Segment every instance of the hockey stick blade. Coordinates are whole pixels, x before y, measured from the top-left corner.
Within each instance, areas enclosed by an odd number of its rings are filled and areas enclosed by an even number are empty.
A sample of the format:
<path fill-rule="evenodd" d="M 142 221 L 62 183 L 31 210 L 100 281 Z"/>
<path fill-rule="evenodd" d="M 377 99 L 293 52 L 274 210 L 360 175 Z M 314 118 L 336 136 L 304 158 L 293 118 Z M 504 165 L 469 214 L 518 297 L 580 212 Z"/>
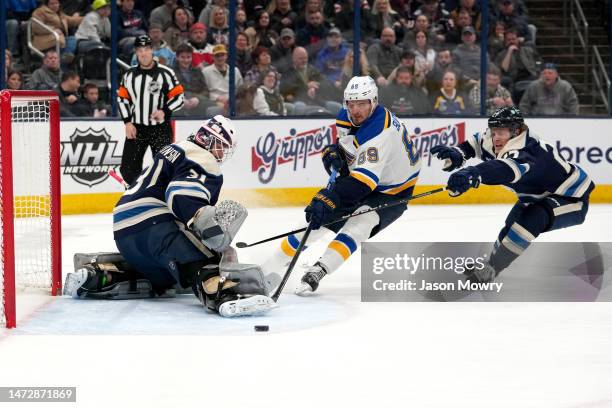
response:
<path fill-rule="evenodd" d="M 425 192 L 391 203 L 383 204 L 377 207 L 344 216 L 336 220 L 322 225 L 321 227 L 325 227 L 348 219 L 357 216 L 367 213 L 403 204 L 413 200 L 441 192 L 446 190 L 446 187 L 443 187 Z M 238 242 L 235 244 L 237 248 L 247 248 L 288 236 L 305 231 L 308 227 L 303 227 L 295 230 L 274 236 L 263 240 L 252 243 Z"/>

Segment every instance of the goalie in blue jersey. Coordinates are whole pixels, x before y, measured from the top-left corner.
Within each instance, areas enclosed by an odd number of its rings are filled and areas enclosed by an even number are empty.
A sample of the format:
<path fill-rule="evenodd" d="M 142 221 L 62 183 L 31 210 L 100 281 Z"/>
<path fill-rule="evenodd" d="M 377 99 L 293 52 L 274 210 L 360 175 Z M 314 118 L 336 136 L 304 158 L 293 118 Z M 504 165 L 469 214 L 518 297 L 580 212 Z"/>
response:
<path fill-rule="evenodd" d="M 230 158 L 236 147 L 236 136 L 232 122 L 220 114 L 202 124 L 201 128 L 187 140 L 165 146 L 153 158 L 152 163 L 125 192 L 115 207 L 113 214 L 114 239 L 121 254 L 77 254 L 75 261 L 76 272 L 67 276 L 64 293 L 78 298 L 117 299 L 163 296 L 182 288 L 191 288 L 204 307 L 227 317 L 260 314 L 274 307 L 275 303 L 268 295 L 269 291 L 260 268 L 256 265 L 239 264 L 230 243 L 247 216 L 247 210 L 238 203 L 230 200 L 217 203 L 223 182 L 220 164 Z"/>
<path fill-rule="evenodd" d="M 450 176 L 447 183 L 447 188 L 451 196 L 457 196 L 481 184 L 505 186 L 517 194 L 518 200 L 508 215 L 496 242 L 488 263 L 481 269 L 473 269 L 467 274 L 470 280 L 476 282 L 490 282 L 526 250 L 532 241 L 542 233 L 583 223 L 589 208 L 589 196 L 595 186 L 587 174 L 578 166 L 563 159 L 556 148 L 538 137 L 526 126 L 521 111 L 515 107 L 503 107 L 494 112 L 488 121 L 488 128 L 484 134 L 475 133 L 474 138 L 461 143 L 458 147 L 434 146 L 430 152 L 446 162 L 445 171 L 460 169 Z M 462 168 L 466 159 L 477 158 L 484 161 L 478 165 Z"/>

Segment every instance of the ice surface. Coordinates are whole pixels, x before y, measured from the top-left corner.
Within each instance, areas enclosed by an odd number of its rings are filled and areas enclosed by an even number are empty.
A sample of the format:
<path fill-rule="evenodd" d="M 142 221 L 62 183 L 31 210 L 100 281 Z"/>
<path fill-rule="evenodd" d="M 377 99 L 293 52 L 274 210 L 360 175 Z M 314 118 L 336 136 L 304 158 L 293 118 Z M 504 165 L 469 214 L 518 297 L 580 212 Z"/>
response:
<path fill-rule="evenodd" d="M 588 408 L 612 407 L 612 304 L 600 303 L 360 303 L 359 256 L 354 256 L 335 274 L 323 280 L 317 296 L 305 299 L 290 294 L 302 273 L 299 267 L 288 283 L 278 309 L 263 317 L 228 320 L 204 312 L 192 296 L 169 299 L 126 301 L 80 301 L 67 298 L 52 299 L 28 292 L 20 295 L 18 329 L 0 332 L 0 386 L 77 386 L 77 407 L 141 406 L 170 407 L 332 407 L 531 407 Z M 412 206 L 402 219 L 374 238 L 378 241 L 493 241 L 510 206 Z M 71 271 L 73 252 L 114 251 L 110 215 L 63 217 L 63 272 Z M 301 208 L 253 209 L 236 240 L 250 242 L 291 229 L 302 214 Z M 540 241 L 610 241 L 612 237 L 612 205 L 592 205 L 585 225 L 542 235 Z M 275 245 L 269 244 L 238 251 L 242 262 L 259 262 Z M 313 245 L 298 264 L 315 261 L 323 246 Z M 269 324 L 269 333 L 254 333 L 253 325 Z"/>

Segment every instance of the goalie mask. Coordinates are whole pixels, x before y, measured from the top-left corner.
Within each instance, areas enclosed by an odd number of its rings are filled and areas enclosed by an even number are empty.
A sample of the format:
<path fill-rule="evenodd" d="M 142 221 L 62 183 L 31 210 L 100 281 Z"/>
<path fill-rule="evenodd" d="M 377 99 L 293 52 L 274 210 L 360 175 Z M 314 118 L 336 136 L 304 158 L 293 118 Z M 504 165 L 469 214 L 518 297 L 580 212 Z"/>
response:
<path fill-rule="evenodd" d="M 217 160 L 218 163 L 222 163 L 231 157 L 236 148 L 237 142 L 234 127 L 231 121 L 227 118 L 221 115 L 217 115 L 205 122 L 202 126 L 195 134 L 190 136 L 188 139 L 213 154 Z"/>

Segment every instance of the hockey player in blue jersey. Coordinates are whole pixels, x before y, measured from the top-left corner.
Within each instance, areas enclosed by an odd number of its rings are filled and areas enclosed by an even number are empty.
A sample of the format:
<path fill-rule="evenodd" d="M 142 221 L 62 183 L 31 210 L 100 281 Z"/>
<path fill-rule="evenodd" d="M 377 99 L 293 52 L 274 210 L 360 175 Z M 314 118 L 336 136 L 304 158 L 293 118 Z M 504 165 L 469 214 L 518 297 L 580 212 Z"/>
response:
<path fill-rule="evenodd" d="M 473 139 L 461 143 L 458 147 L 434 146 L 430 152 L 446 162 L 445 172 L 461 168 L 467 159 L 474 158 L 482 159 L 482 163 L 464 168 L 452 174 L 448 179 L 447 188 L 451 196 L 457 196 L 481 184 L 506 186 L 517 194 L 518 200 L 511 210 L 499 235 L 488 263 L 481 269 L 473 269 L 468 274 L 468 279 L 477 282 L 489 282 L 508 266 L 542 233 L 583 223 L 589 207 L 589 196 L 595 185 L 581 168 L 564 160 L 555 148 L 538 137 L 525 124 L 521 112 L 515 107 L 503 107 L 494 112 L 488 121 L 488 128 L 484 135 L 476 133 Z"/>
<path fill-rule="evenodd" d="M 344 92 L 344 107 L 338 114 L 336 121 L 339 137 L 337 143 L 326 147 L 323 153 L 323 163 L 329 174 L 336 169 L 338 177 L 329 187 L 319 191 L 305 209 L 306 219 L 313 228 L 309 243 L 324 238 L 331 229 L 336 235 L 317 262 L 306 271 L 296 291 L 297 295 L 306 295 L 316 291 L 322 278 L 338 269 L 358 247 L 360 243 L 373 236 L 399 218 L 406 209 L 405 204 L 363 214 L 320 229 L 322 225 L 346 215 L 378 206 L 411 196 L 418 177 L 421 162 L 405 127 L 389 110 L 378 104 L 378 90 L 374 81 L 368 76 L 351 78 Z M 281 271 L 294 255 L 303 234 L 294 234 L 284 239 L 275 255 L 262 266 L 267 275 L 272 271 Z"/>
<path fill-rule="evenodd" d="M 113 211 L 114 238 L 120 254 L 102 254 L 66 279 L 66 293 L 76 297 L 111 298 L 125 298 L 164 294 L 174 287 L 191 288 L 205 307 L 227 317 L 263 313 L 276 305 L 268 295 L 261 270 L 257 265 L 236 264 L 230 244 L 247 215 L 246 209 L 236 202 L 230 201 L 217 202 L 223 182 L 220 164 L 231 156 L 236 146 L 236 136 L 232 122 L 219 114 L 208 121 L 188 140 L 168 145 L 153 156 L 153 162 L 124 193 Z"/>

